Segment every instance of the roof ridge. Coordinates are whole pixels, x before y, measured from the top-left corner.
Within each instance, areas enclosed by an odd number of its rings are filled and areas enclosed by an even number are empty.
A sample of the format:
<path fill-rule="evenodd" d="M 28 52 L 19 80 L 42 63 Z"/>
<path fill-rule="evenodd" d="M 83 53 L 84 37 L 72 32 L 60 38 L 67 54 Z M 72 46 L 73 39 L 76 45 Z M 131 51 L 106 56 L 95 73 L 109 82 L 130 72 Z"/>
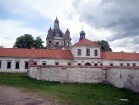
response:
<path fill-rule="evenodd" d="M 86 38 L 83 39 L 79 41 L 70 47 L 79 46 L 92 46 L 99 47 L 101 46 L 97 44 L 97 43 Z"/>

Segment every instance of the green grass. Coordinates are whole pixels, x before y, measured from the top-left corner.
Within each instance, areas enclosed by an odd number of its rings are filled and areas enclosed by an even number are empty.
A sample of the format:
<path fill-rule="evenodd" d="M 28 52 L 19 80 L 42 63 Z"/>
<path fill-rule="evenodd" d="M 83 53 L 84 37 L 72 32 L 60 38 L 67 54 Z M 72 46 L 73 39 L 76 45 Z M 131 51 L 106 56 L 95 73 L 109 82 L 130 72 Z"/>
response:
<path fill-rule="evenodd" d="M 13 87 L 22 88 L 26 90 L 30 91 L 39 95 L 45 98 L 54 98 L 54 100 L 57 100 L 62 103 L 70 105 L 139 105 L 139 94 L 136 93 L 126 89 L 120 89 L 115 87 L 111 85 L 101 84 L 87 84 L 69 83 L 50 82 L 44 81 L 38 81 L 34 79 L 32 79 L 25 74 L 9 73 L 0 73 L 0 85 L 13 86 Z M 120 99 L 127 99 L 130 101 L 120 101 Z"/>

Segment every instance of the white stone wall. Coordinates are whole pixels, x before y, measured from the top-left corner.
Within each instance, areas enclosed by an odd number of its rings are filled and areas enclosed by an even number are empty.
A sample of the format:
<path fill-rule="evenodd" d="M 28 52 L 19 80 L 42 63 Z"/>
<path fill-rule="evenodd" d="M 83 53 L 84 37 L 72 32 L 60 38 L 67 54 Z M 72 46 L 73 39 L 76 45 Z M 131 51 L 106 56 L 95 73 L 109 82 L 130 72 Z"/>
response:
<path fill-rule="evenodd" d="M 117 87 L 122 88 L 127 88 L 132 90 L 136 92 L 139 92 L 139 69 L 128 69 L 112 68 L 107 70 L 103 70 L 100 68 L 82 68 L 76 67 L 72 68 L 60 67 L 50 67 L 44 68 L 34 67 L 30 67 L 28 73 L 30 77 L 35 78 L 38 80 L 56 81 L 63 82 L 70 82 L 87 83 L 104 83 L 106 82 L 111 84 Z"/>
<path fill-rule="evenodd" d="M 32 78 L 36 78 L 38 80 L 43 80 L 54 81 L 67 82 L 71 82 L 86 83 L 100 83 L 104 80 L 105 76 L 104 78 L 104 72 L 106 71 L 103 71 L 99 68 L 68 68 L 62 67 L 64 68 L 59 67 L 55 68 L 57 67 L 50 67 L 42 68 L 34 67 L 30 67 L 29 72 L 28 72 L 30 77 L 31 76 Z"/>
<path fill-rule="evenodd" d="M 116 87 L 123 88 L 127 88 L 132 90 L 136 92 L 139 92 L 139 69 L 113 69 L 115 68 L 108 70 L 107 73 L 107 79 L 109 82 L 110 83 L 116 86 Z"/>

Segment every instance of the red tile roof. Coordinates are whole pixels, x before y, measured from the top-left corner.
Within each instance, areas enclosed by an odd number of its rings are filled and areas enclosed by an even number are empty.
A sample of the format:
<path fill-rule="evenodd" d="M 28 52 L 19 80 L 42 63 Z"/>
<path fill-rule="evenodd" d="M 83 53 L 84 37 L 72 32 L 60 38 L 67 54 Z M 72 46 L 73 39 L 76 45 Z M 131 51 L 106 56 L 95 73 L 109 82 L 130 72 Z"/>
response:
<path fill-rule="evenodd" d="M 90 46 L 99 47 L 101 46 L 96 43 L 92 41 L 85 38 L 81 40 L 72 46 L 70 47 L 79 46 Z"/>
<path fill-rule="evenodd" d="M 139 60 L 139 53 L 134 53 L 120 52 L 101 52 L 101 58 L 107 60 L 135 60 L 133 61 Z"/>
<path fill-rule="evenodd" d="M 73 57 L 73 56 L 70 50 L 64 50 L 48 49 L 31 49 L 15 48 L 0 48 L 0 57 L 23 57 L 27 58 L 25 57 L 34 58 L 49 58 L 64 59 L 72 59 Z"/>

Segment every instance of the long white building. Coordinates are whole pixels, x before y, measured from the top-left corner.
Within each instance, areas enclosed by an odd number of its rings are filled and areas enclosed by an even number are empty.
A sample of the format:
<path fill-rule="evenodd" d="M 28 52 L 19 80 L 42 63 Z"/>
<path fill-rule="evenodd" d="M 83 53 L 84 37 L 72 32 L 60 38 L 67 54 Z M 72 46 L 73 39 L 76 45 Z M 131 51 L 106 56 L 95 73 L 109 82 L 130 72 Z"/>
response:
<path fill-rule="evenodd" d="M 64 50 L 58 49 L 33 49 L 13 48 L 0 48 L 0 71 L 5 72 L 26 72 L 29 66 L 29 61 L 34 61 L 33 64 L 33 65 L 37 65 L 56 66 L 86 66 L 105 67 L 135 67 L 139 66 L 139 53 L 135 53 L 119 52 L 101 52 L 100 50 L 100 46 L 93 42 L 85 38 L 84 38 L 72 46 L 68 49 Z"/>

